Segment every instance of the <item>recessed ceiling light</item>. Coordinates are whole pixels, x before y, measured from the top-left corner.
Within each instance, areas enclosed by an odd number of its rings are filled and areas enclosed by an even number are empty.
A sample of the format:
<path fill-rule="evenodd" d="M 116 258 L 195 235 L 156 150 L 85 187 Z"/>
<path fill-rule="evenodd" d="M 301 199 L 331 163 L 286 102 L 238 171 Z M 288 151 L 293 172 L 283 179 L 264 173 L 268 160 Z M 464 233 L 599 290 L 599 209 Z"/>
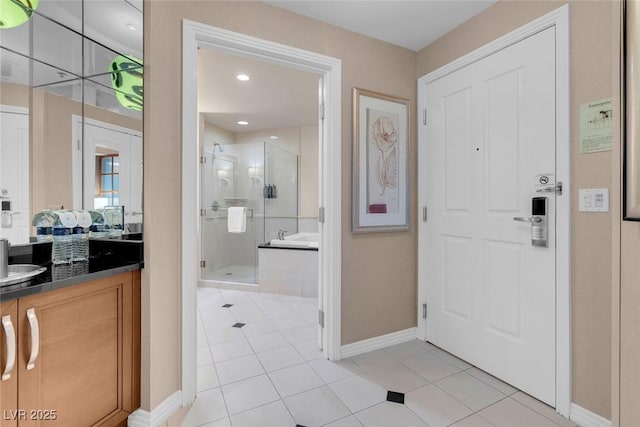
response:
<path fill-rule="evenodd" d="M 126 23 L 126 26 L 129 30 L 134 31 L 138 30 L 136 25 L 132 23 L 128 23 L 127 25 Z"/>
<path fill-rule="evenodd" d="M 249 124 L 247 121 L 239 120 L 241 121 L 237 121 L 237 124 L 240 125 L 245 126 Z"/>
<path fill-rule="evenodd" d="M 268 137 L 273 140 L 277 140 L 278 138 L 278 136 L 274 135 Z"/>
<path fill-rule="evenodd" d="M 236 76 L 237 79 L 241 81 L 246 81 L 250 80 L 250 77 L 248 75 L 244 74 L 240 74 Z"/>

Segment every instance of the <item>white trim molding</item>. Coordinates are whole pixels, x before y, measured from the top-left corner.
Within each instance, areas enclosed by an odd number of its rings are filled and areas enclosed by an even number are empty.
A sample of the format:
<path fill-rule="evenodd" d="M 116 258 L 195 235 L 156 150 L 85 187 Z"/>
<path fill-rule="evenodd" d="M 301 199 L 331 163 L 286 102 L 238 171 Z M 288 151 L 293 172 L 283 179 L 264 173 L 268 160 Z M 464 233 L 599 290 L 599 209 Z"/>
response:
<path fill-rule="evenodd" d="M 570 420 L 574 421 L 581 427 L 611 427 L 612 425 L 611 421 L 580 406 L 574 403 L 571 403 Z"/>
<path fill-rule="evenodd" d="M 325 222 L 320 224 L 319 229 L 322 248 L 320 263 L 319 303 L 323 309 L 325 326 L 322 330 L 323 351 L 326 358 L 339 361 L 341 346 L 341 164 L 341 60 L 316 53 L 183 19 L 182 97 L 182 300 L 182 404 L 186 406 L 192 404 L 196 394 L 196 360 L 197 340 L 196 315 L 200 252 L 200 218 L 199 213 L 200 181 L 197 94 L 197 48 L 208 48 L 317 73 L 322 82 L 320 94 L 324 115 L 320 125 L 319 154 L 319 206 L 324 208 Z"/>
<path fill-rule="evenodd" d="M 150 412 L 142 409 L 135 410 L 128 418 L 128 427 L 156 427 L 164 422 L 174 413 L 182 407 L 182 400 L 181 391 L 177 391 L 162 402 Z"/>
<path fill-rule="evenodd" d="M 348 344 L 342 346 L 341 351 L 342 358 L 347 358 L 368 352 L 394 345 L 414 340 L 416 339 L 417 327 L 413 327 L 407 329 L 371 338 Z"/>
<path fill-rule="evenodd" d="M 418 116 L 425 109 L 425 102 L 421 88 L 425 85 L 525 39 L 548 28 L 555 28 L 556 82 L 556 180 L 563 182 L 563 194 L 557 198 L 556 207 L 556 390 L 556 411 L 565 417 L 569 416 L 571 401 L 571 278 L 570 274 L 571 256 L 571 183 L 570 164 L 571 156 L 570 119 L 569 28 L 569 5 L 567 4 L 555 10 L 484 46 L 441 67 L 418 79 Z M 426 339 L 426 324 L 422 317 L 422 304 L 426 299 L 425 290 L 426 274 L 423 268 L 418 271 L 418 305 L 417 309 L 418 329 L 417 334 L 420 339 Z M 423 190 L 418 189 L 418 206 L 425 206 Z M 418 126 L 418 141 L 424 141 L 424 126 Z M 426 172 L 419 168 L 418 175 L 419 182 L 424 182 Z M 425 228 L 420 226 L 418 240 L 422 241 L 425 237 Z M 418 260 L 422 258 L 424 250 L 419 246 Z M 422 118 L 418 117 L 418 123 L 422 123 Z M 419 151 L 423 144 L 419 144 Z"/>

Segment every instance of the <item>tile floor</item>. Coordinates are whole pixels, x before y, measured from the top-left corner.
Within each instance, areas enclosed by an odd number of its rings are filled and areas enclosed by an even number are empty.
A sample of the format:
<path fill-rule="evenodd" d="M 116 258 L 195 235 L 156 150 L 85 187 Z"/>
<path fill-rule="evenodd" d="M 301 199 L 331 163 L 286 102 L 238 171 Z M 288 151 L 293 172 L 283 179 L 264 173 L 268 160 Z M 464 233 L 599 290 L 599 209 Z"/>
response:
<path fill-rule="evenodd" d="M 203 287 L 198 290 L 199 321 L 198 328 L 198 397 L 183 422 L 181 427 L 287 427 L 291 426 L 372 427 L 454 426 L 459 427 L 531 427 L 576 426 L 572 422 L 556 414 L 553 409 L 506 384 L 428 343 L 416 340 L 361 355 L 335 363 L 324 359 L 317 347 L 317 304 L 315 299 L 218 289 Z"/>

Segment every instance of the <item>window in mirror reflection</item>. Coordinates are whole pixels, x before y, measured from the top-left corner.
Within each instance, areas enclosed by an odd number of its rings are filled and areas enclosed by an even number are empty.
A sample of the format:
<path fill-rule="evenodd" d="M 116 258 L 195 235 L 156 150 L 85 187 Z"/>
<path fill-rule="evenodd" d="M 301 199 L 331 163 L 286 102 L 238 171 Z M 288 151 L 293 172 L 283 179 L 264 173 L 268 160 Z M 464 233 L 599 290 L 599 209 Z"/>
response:
<path fill-rule="evenodd" d="M 97 173 L 96 188 L 96 195 L 94 201 L 94 209 L 101 209 L 107 206 L 119 205 L 119 158 L 118 154 L 96 155 L 96 169 Z"/>

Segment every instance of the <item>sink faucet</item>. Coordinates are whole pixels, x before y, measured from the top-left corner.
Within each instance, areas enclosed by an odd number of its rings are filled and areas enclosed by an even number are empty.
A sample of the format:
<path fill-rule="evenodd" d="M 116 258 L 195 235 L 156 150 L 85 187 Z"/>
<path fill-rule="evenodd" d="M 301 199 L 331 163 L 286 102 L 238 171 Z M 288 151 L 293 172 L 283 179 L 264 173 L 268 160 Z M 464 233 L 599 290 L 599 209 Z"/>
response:
<path fill-rule="evenodd" d="M 277 237 L 278 235 L 278 240 L 285 240 L 285 233 L 289 231 L 281 229 L 278 232 Z"/>
<path fill-rule="evenodd" d="M 8 275 L 8 261 L 9 249 L 10 245 L 8 239 L 2 238 L 0 241 L 0 279 L 5 279 Z"/>

